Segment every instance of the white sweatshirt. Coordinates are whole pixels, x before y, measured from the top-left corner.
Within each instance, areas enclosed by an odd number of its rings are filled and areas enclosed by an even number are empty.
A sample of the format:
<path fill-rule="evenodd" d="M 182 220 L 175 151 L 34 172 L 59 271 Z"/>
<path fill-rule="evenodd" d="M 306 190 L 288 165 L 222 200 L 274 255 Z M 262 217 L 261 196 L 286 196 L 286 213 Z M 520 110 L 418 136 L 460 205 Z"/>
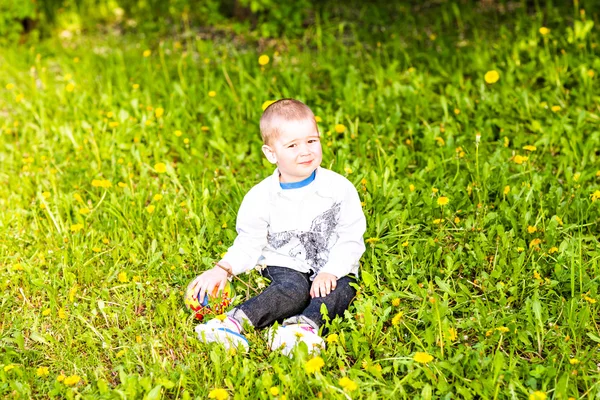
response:
<path fill-rule="evenodd" d="M 331 273 L 339 278 L 351 273 L 357 275 L 359 266 L 359 260 L 365 250 L 363 238 L 366 228 L 366 221 L 358 194 L 352 183 L 344 177 L 332 171 L 319 167 L 313 182 L 302 188 L 285 190 L 280 187 L 278 170 L 251 189 L 245 196 L 238 212 L 236 228 L 238 235 L 222 260 L 230 264 L 235 275 L 249 271 L 257 265 L 263 265 L 287 267 L 304 273 L 312 271 L 311 279 L 321 272 Z"/>

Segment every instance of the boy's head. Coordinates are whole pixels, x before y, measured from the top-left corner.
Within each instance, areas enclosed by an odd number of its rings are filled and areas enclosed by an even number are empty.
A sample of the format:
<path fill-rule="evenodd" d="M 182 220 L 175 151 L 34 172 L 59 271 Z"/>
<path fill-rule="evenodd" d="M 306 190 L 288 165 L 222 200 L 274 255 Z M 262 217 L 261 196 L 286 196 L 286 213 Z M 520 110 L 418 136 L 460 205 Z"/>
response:
<path fill-rule="evenodd" d="M 302 180 L 310 176 L 315 169 L 321 164 L 322 156 L 319 134 L 314 115 L 310 108 L 301 102 L 293 99 L 281 99 L 268 106 L 265 110 L 260 121 L 260 129 L 264 144 L 262 148 L 263 152 L 269 161 L 278 166 L 281 182 L 294 182 Z"/>

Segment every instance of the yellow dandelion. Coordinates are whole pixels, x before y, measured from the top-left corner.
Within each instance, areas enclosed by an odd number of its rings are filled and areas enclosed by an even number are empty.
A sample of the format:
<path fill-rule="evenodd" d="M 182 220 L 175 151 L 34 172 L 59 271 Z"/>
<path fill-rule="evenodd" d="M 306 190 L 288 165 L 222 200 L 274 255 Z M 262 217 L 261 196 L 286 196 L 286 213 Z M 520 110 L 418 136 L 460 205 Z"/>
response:
<path fill-rule="evenodd" d="M 537 238 L 536 238 L 532 240 L 529 245 L 530 248 L 539 246 L 540 242 L 541 244 L 541 239 Z"/>
<path fill-rule="evenodd" d="M 599 199 L 600 199 L 600 190 L 597 190 L 591 194 L 591 198 L 592 202 L 594 202 Z"/>
<path fill-rule="evenodd" d="M 515 155 L 517 156 L 514 156 L 513 160 L 515 163 L 520 165 L 529 160 L 527 156 Z"/>
<path fill-rule="evenodd" d="M 392 325 L 398 325 L 400 322 L 403 316 L 403 312 L 398 312 L 392 319 Z"/>
<path fill-rule="evenodd" d="M 134 84 L 132 84 L 132 88 L 135 90 L 139 89 L 140 85 L 136 83 Z"/>
<path fill-rule="evenodd" d="M 461 110 L 457 108 L 455 108 L 454 111 L 455 114 L 458 115 L 461 113 Z"/>
<path fill-rule="evenodd" d="M 559 251 L 558 247 L 552 247 L 548 250 L 548 254 L 553 254 Z"/>
<path fill-rule="evenodd" d="M 546 400 L 547 398 L 547 396 L 545 392 L 539 391 L 535 391 L 529 395 L 529 400 Z"/>
<path fill-rule="evenodd" d="M 451 327 L 451 328 L 448 329 L 448 336 L 449 340 L 453 342 L 457 340 L 457 331 L 456 329 Z"/>
<path fill-rule="evenodd" d="M 15 368 L 15 365 L 11 364 L 7 364 L 9 365 L 4 366 L 3 370 L 6 372 L 7 372 Z"/>
<path fill-rule="evenodd" d="M 401 301 L 399 298 L 394 298 L 391 303 L 394 307 L 398 307 L 400 305 Z"/>
<path fill-rule="evenodd" d="M 153 196 L 153 200 L 156 201 L 158 201 L 162 199 L 163 197 L 163 195 L 161 194 L 157 194 Z"/>
<path fill-rule="evenodd" d="M 402 243 L 403 248 L 404 247 L 408 247 L 409 243 L 410 242 L 406 241 Z"/>
<path fill-rule="evenodd" d="M 575 358 L 571 358 L 573 359 L 569 359 L 569 363 L 572 365 L 575 365 L 580 363 L 580 360 L 579 360 Z"/>
<path fill-rule="evenodd" d="M 77 232 L 83 229 L 84 227 L 84 225 L 82 224 L 73 224 L 72 226 L 71 224 L 70 230 L 73 232 Z"/>
<path fill-rule="evenodd" d="M 261 106 L 261 107 L 263 111 L 272 104 L 276 102 L 276 100 L 268 100 L 264 102 L 263 102 Z"/>
<path fill-rule="evenodd" d="M 126 272 L 120 272 L 118 275 L 118 281 L 122 283 L 125 283 L 129 281 L 127 276 Z"/>
<path fill-rule="evenodd" d="M 143 57 L 147 58 L 148 57 L 150 56 L 152 52 L 150 51 L 152 50 L 147 49 L 149 50 L 145 50 L 143 53 Z"/>
<path fill-rule="evenodd" d="M 60 308 L 58 311 L 58 317 L 61 319 L 65 319 L 67 318 L 67 314 L 64 308 Z"/>
<path fill-rule="evenodd" d="M 524 248 L 522 247 L 518 247 L 517 250 L 517 252 L 523 252 L 524 250 Z"/>
<path fill-rule="evenodd" d="M 358 385 L 348 377 L 343 377 L 338 380 L 338 383 L 344 390 L 349 391 L 354 391 L 358 389 Z"/>
<path fill-rule="evenodd" d="M 164 112 L 164 108 L 160 107 L 157 107 L 155 110 L 155 114 L 156 118 L 159 118 L 163 116 Z"/>
<path fill-rule="evenodd" d="M 499 80 L 500 76 L 498 72 L 495 70 L 490 70 L 484 75 L 484 79 L 486 83 L 490 84 L 494 84 L 495 83 Z"/>
<path fill-rule="evenodd" d="M 508 195 L 510 191 L 510 189 L 511 189 L 509 185 L 506 185 L 503 190 L 503 194 L 506 195 Z"/>
<path fill-rule="evenodd" d="M 61 374 L 57 376 L 56 380 L 59 382 L 63 382 L 66 377 L 65 375 L 61 373 Z"/>
<path fill-rule="evenodd" d="M 216 96 L 217 95 L 216 91 L 212 90 L 208 92 L 208 96 L 211 97 L 211 98 Z"/>
<path fill-rule="evenodd" d="M 267 55 L 261 55 L 258 59 L 258 61 L 259 65 L 264 66 L 268 64 L 270 60 L 270 57 Z"/>
<path fill-rule="evenodd" d="M 275 386 L 274 386 L 269 389 L 269 393 L 273 396 L 278 396 L 280 392 L 279 388 Z"/>
<path fill-rule="evenodd" d="M 561 110 L 562 108 L 562 107 L 558 105 L 555 105 L 551 107 L 551 109 L 553 112 L 557 112 Z"/>
<path fill-rule="evenodd" d="M 175 130 L 174 133 L 175 136 L 178 137 L 182 136 L 182 131 L 180 130 Z"/>
<path fill-rule="evenodd" d="M 590 303 L 591 304 L 595 304 L 596 302 L 596 300 L 586 295 L 584 296 L 584 300 Z"/>
<path fill-rule="evenodd" d="M 127 187 L 127 184 L 123 182 L 119 182 L 118 185 L 119 187 L 123 188 Z"/>
<path fill-rule="evenodd" d="M 154 168 L 157 173 L 165 173 L 167 170 L 166 164 L 164 163 L 158 163 L 154 165 Z"/>
<path fill-rule="evenodd" d="M 101 252 L 101 248 L 97 247 L 93 247 L 92 250 L 93 252 L 97 253 Z"/>
<path fill-rule="evenodd" d="M 209 399 L 224 400 L 228 399 L 229 398 L 229 394 L 228 393 L 225 389 L 219 388 L 215 388 L 210 391 L 208 397 Z"/>
<path fill-rule="evenodd" d="M 155 207 L 154 205 L 150 205 L 146 207 L 146 209 L 147 213 L 151 214 L 155 211 Z"/>
<path fill-rule="evenodd" d="M 18 94 L 15 98 L 15 102 L 18 103 L 19 103 L 23 100 L 25 96 L 22 94 Z"/>
<path fill-rule="evenodd" d="M 461 219 L 457 216 L 454 218 L 454 223 L 456 224 L 460 223 Z"/>
<path fill-rule="evenodd" d="M 546 27 L 540 27 L 539 29 L 539 33 L 544 36 L 549 34 L 550 33 L 550 29 Z"/>
<path fill-rule="evenodd" d="M 66 85 L 65 90 L 68 92 L 73 92 L 75 88 L 75 85 L 72 83 L 70 83 Z"/>
<path fill-rule="evenodd" d="M 334 334 L 336 333 L 328 335 L 326 340 L 328 344 L 337 343 L 339 339 L 339 338 L 338 334 Z"/>
<path fill-rule="evenodd" d="M 201 126 L 201 131 L 205 132 L 209 131 L 209 127 L 207 126 Z"/>
<path fill-rule="evenodd" d="M 318 373 L 325 364 L 324 361 L 321 357 L 317 356 L 307 361 L 304 366 L 306 373 L 311 374 Z"/>
<path fill-rule="evenodd" d="M 334 128 L 335 132 L 339 134 L 344 133 L 346 130 L 346 126 L 342 124 L 336 124 Z"/>
<path fill-rule="evenodd" d="M 81 379 L 81 377 L 77 375 L 72 375 L 70 376 L 65 378 L 63 382 L 65 385 L 69 386 L 73 386 L 77 384 Z"/>
<path fill-rule="evenodd" d="M 440 206 L 444 206 L 448 204 L 449 202 L 449 201 L 448 197 L 442 196 L 437 199 L 437 204 Z"/>
<path fill-rule="evenodd" d="M 319 116 L 315 116 L 315 121 L 318 123 L 322 122 L 322 118 Z"/>
<path fill-rule="evenodd" d="M 593 70 L 588 70 L 587 73 L 588 77 L 593 78 L 595 75 L 595 71 Z"/>
<path fill-rule="evenodd" d="M 38 367 L 36 370 L 36 375 L 40 377 L 46 376 L 49 375 L 49 368 L 47 367 L 41 366 L 43 367 Z"/>
<path fill-rule="evenodd" d="M 580 179 L 581 173 L 578 172 L 573 175 L 573 180 L 576 182 Z"/>
<path fill-rule="evenodd" d="M 433 224 L 437 225 L 438 224 L 439 224 L 444 220 L 440 219 L 434 219 L 433 222 Z"/>
<path fill-rule="evenodd" d="M 534 233 L 537 231 L 537 227 L 533 226 L 528 226 L 527 230 L 529 234 Z"/>
<path fill-rule="evenodd" d="M 413 355 L 413 360 L 419 363 L 424 364 L 431 362 L 434 358 L 434 357 L 427 353 L 423 352 L 416 352 L 414 356 Z"/>
<path fill-rule="evenodd" d="M 14 89 L 15 85 L 11 83 L 9 83 L 5 86 L 6 90 L 10 90 L 9 91 L 13 89 Z"/>
<path fill-rule="evenodd" d="M 345 167 L 344 170 L 347 173 L 345 174 L 350 174 L 354 171 L 349 167 Z"/>
<path fill-rule="evenodd" d="M 434 187 L 432 187 L 432 193 L 434 193 L 434 194 L 438 192 L 440 190 Z"/>
<path fill-rule="evenodd" d="M 523 149 L 529 151 L 535 151 L 537 149 L 536 146 L 531 145 L 530 145 L 523 146 Z"/>
<path fill-rule="evenodd" d="M 409 184 L 409 189 L 411 192 L 415 191 L 415 187 L 414 184 Z"/>
<path fill-rule="evenodd" d="M 42 313 L 43 316 L 47 316 L 51 314 L 51 309 L 47 308 L 49 309 L 45 309 Z"/>
<path fill-rule="evenodd" d="M 79 210 L 79 214 L 84 215 L 90 214 L 91 210 L 87 208 L 82 208 L 80 209 Z"/>

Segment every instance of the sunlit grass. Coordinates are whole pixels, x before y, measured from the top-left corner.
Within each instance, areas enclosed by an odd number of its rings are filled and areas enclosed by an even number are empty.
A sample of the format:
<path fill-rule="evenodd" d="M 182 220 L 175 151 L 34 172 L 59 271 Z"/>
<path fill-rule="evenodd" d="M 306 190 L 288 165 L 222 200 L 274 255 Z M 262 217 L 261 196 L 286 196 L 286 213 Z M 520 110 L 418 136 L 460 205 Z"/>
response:
<path fill-rule="evenodd" d="M 9 397 L 85 396 L 171 398 L 226 396 L 233 398 L 399 398 L 555 396 L 559 398 L 598 396 L 600 336 L 598 328 L 598 226 L 600 201 L 598 54 L 596 30 L 584 34 L 585 23 L 597 14 L 575 12 L 573 21 L 551 7 L 530 15 L 517 11 L 510 23 L 489 28 L 494 15 L 444 7 L 425 24 L 393 27 L 380 42 L 365 40 L 358 28 L 324 24 L 301 40 L 276 40 L 260 47 L 188 37 L 147 44 L 132 37 L 82 37 L 67 43 L 52 41 L 38 46 L 9 49 L 0 53 L 0 263 L 3 300 L 0 304 L 0 394 Z M 183 288 L 199 272 L 212 265 L 234 240 L 236 211 L 246 191 L 272 171 L 260 150 L 259 119 L 264 102 L 287 96 L 305 101 L 320 119 L 325 166 L 350 178 L 360 193 L 368 223 L 360 293 L 345 317 L 331 322 L 328 348 L 317 361 L 301 350 L 294 360 L 269 352 L 262 332 L 250 332 L 252 351 L 240 356 L 197 343 L 192 317 L 183 304 Z M 260 286 L 256 273 L 240 277 L 253 288 Z M 237 281 L 238 302 L 253 292 Z M 454 24 L 470 26 L 458 34 Z"/>

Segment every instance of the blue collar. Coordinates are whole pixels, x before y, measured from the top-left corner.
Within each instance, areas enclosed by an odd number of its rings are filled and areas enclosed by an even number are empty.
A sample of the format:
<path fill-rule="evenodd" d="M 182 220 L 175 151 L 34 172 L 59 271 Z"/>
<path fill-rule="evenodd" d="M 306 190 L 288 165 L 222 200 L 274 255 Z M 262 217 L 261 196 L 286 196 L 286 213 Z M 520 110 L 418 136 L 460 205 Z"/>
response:
<path fill-rule="evenodd" d="M 290 189 L 295 189 L 304 187 L 308 185 L 315 180 L 316 174 L 316 169 L 310 176 L 303 180 L 298 182 L 294 182 L 286 183 L 281 182 L 279 183 L 281 188 L 285 190 Z"/>

